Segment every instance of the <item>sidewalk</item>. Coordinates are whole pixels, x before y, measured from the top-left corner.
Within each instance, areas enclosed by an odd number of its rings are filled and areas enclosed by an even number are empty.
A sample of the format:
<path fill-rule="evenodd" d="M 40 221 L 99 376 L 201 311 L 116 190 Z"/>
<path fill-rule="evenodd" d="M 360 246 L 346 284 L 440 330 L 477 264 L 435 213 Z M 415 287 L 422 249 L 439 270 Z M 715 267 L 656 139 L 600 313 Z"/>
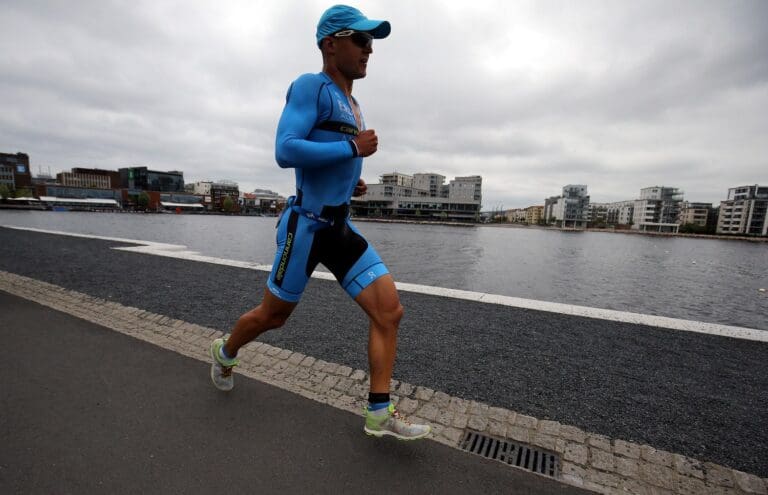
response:
<path fill-rule="evenodd" d="M 362 418 L 238 375 L 234 392 L 227 394 L 216 391 L 208 379 L 208 365 L 0 291 L 1 337 L 8 344 L 0 366 L 3 386 L 0 413 L 0 493 L 245 493 L 462 493 L 575 494 L 588 492 L 429 441 L 401 442 L 369 438 L 362 433 Z"/>

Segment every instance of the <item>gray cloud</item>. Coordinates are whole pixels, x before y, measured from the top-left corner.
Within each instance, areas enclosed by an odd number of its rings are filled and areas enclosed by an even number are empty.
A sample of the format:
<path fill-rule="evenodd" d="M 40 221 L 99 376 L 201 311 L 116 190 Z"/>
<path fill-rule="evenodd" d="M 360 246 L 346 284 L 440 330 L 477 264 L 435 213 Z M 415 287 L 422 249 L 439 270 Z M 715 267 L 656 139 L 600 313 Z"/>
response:
<path fill-rule="evenodd" d="M 692 201 L 719 201 L 735 184 L 768 182 L 765 110 L 768 106 L 767 6 L 765 2 L 652 1 L 628 3 L 601 1 L 568 2 L 552 1 L 483 2 L 462 6 L 400 0 L 385 4 L 363 1 L 358 6 L 372 18 L 388 18 L 394 27 L 391 38 L 375 42 L 368 78 L 357 82 L 354 92 L 363 105 L 367 123 L 380 134 L 380 152 L 366 160 L 364 178 L 374 182 L 380 173 L 432 171 L 449 176 L 483 174 L 485 204 L 513 207 L 539 203 L 568 183 L 587 183 L 594 201 L 633 199 L 644 186 L 658 184 L 680 187 Z M 69 2 L 25 0 L 3 2 L 4 29 L 0 33 L 0 150 L 29 152 L 34 171 L 39 164 L 57 171 L 79 166 L 119 167 L 134 164 L 184 170 L 186 180 L 236 179 L 243 188 L 268 187 L 291 193 L 293 174 L 274 165 L 274 132 L 288 85 L 299 73 L 319 71 L 322 63 L 314 43 L 314 23 L 327 5 L 318 1 L 254 2 Z"/>

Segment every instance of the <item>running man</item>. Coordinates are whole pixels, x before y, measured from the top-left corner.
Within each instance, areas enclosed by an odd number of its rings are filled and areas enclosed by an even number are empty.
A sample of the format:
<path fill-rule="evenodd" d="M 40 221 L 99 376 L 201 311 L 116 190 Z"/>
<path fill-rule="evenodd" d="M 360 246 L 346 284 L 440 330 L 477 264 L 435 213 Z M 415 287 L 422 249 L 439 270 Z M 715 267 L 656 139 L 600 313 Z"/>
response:
<path fill-rule="evenodd" d="M 360 177 L 363 159 L 377 151 L 378 139 L 373 129 L 367 129 L 358 103 L 352 96 L 353 81 L 365 77 L 373 40 L 387 38 L 391 29 L 388 21 L 370 20 L 354 7 L 335 5 L 323 13 L 317 26 L 316 39 L 323 61 L 322 73 L 302 75 L 292 83 L 287 93 L 285 106 L 278 125 L 276 141 L 276 160 L 281 168 L 295 168 L 296 194 L 290 198 L 278 224 L 277 235 L 277 251 L 261 304 L 239 318 L 229 337 L 214 340 L 211 346 L 211 377 L 216 388 L 227 391 L 233 388 L 232 368 L 238 364 L 236 357 L 239 349 L 266 331 L 283 326 L 298 303 L 310 276 L 319 262 L 330 270 L 344 289 L 366 313 L 370 319 L 368 349 L 370 376 L 369 404 L 365 414 L 365 433 L 378 437 L 389 435 L 406 440 L 423 438 L 431 431 L 429 425 L 412 424 L 401 416 L 390 401 L 389 390 L 396 352 L 398 326 L 403 312 L 392 276 L 377 253 L 349 220 L 350 197 L 364 194 L 368 187 Z"/>

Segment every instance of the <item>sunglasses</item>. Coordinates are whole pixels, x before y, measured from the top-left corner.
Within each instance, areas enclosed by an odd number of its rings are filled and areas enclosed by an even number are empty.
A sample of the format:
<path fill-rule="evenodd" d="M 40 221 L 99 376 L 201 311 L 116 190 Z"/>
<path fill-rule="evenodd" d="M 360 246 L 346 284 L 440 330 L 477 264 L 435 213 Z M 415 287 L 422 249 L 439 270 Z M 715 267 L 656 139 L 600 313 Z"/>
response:
<path fill-rule="evenodd" d="M 344 30 L 335 33 L 331 36 L 339 38 L 345 37 L 349 37 L 352 42 L 357 46 L 364 49 L 372 47 L 373 36 L 368 33 L 352 30 Z"/>

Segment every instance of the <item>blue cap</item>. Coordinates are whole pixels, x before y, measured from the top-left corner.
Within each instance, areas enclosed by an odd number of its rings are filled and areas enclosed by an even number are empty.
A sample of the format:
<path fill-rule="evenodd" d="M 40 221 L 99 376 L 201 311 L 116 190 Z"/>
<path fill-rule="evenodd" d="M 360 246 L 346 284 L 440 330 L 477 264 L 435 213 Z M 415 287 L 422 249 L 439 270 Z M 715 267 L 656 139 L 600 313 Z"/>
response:
<path fill-rule="evenodd" d="M 376 39 L 386 38 L 390 34 L 391 28 L 389 21 L 375 20 L 370 20 L 357 9 L 353 7 L 344 5 L 335 5 L 326 10 L 321 17 L 317 26 L 316 38 L 319 45 L 324 37 L 346 29 L 350 29 L 369 33 Z"/>

